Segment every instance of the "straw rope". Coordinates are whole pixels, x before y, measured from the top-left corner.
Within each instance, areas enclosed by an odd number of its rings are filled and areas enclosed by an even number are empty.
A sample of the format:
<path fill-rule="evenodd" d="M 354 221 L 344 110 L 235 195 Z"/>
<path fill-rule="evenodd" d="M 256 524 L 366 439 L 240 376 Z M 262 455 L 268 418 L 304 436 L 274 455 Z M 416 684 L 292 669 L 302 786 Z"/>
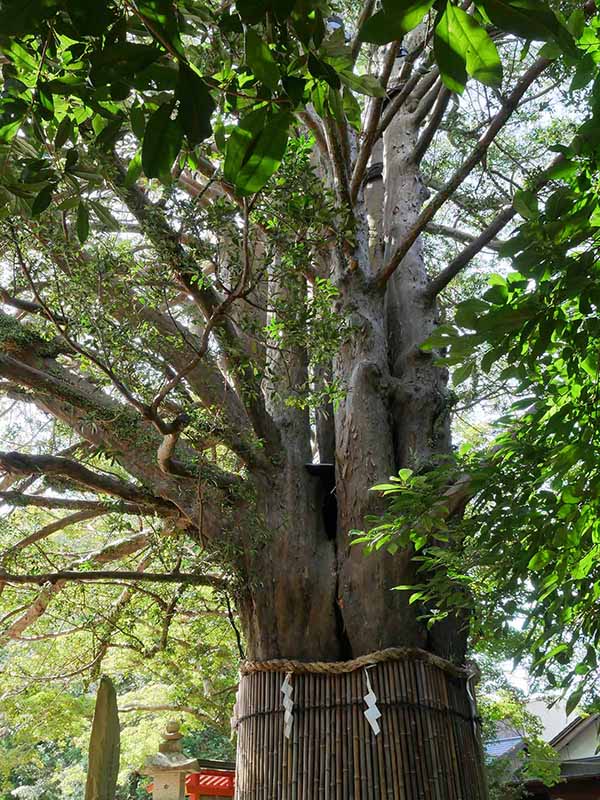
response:
<path fill-rule="evenodd" d="M 300 674 L 314 673 L 319 674 L 337 674 L 350 673 L 362 668 L 368 667 L 382 662 L 404 660 L 423 661 L 433 665 L 454 677 L 466 679 L 470 676 L 468 671 L 436 655 L 418 648 L 392 647 L 361 656 L 345 662 L 307 662 L 283 659 L 276 659 L 264 661 L 243 661 L 240 667 L 240 671 L 243 676 L 258 672 L 282 672 Z"/>

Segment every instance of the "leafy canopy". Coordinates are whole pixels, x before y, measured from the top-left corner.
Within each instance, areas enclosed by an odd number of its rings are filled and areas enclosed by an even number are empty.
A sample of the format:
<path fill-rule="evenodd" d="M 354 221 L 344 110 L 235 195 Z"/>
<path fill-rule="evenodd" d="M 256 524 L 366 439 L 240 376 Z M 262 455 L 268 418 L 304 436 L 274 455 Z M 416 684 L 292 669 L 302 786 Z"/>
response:
<path fill-rule="evenodd" d="M 25 206 L 36 217 L 54 202 L 66 213 L 76 215 L 78 235 L 83 242 L 89 233 L 89 213 L 106 214 L 85 199 L 98 183 L 98 169 L 83 160 L 81 144 L 108 152 L 125 131 L 132 133 L 128 173 L 130 183 L 141 173 L 168 183 L 175 165 L 198 167 L 202 145 L 213 132 L 224 163 L 225 178 L 240 197 L 259 191 L 281 164 L 295 114 L 311 104 L 321 116 L 343 119 L 344 110 L 353 107 L 352 91 L 378 96 L 384 92 L 375 76 L 355 74 L 355 49 L 345 42 L 343 28 L 327 37 L 327 6 L 320 0 L 242 1 L 222 11 L 208 3 L 159 1 L 93 3 L 88 0 L 33 0 L 27 3 L 5 0 L 0 5 L 0 49 L 7 60 L 3 65 L 4 87 L 0 105 L 0 143 L 14 142 L 20 130 L 26 130 L 33 149 L 19 158 L 19 170 L 3 185 L 4 210 Z M 472 14 L 446 0 L 437 3 L 434 18 L 434 53 L 444 84 L 453 91 L 462 92 L 469 76 L 496 88 L 502 82 L 502 66 L 488 25 L 525 37 L 553 43 L 573 58 L 576 46 L 565 20 L 537 0 L 510 2 L 487 0 L 478 3 Z M 362 40 L 380 44 L 397 40 L 417 26 L 432 9 L 432 1 L 407 3 L 388 0 L 357 32 Z"/>

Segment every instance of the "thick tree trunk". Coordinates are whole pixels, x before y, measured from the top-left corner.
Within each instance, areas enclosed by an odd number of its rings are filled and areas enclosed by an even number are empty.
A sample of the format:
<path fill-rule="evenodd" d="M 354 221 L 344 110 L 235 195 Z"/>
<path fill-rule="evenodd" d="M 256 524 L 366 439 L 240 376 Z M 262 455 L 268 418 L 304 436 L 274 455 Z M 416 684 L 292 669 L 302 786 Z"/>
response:
<path fill-rule="evenodd" d="M 408 593 L 392 590 L 415 579 L 411 550 L 393 556 L 383 551 L 366 558 L 361 548 L 352 546 L 352 530 L 364 528 L 366 516 L 381 510 L 380 501 L 370 488 L 404 467 L 424 469 L 450 448 L 445 375 L 419 347 L 436 325 L 436 309 L 422 299 L 427 277 L 420 241 L 415 244 L 385 289 L 372 280 L 418 214 L 426 195 L 413 154 L 418 132 L 410 114 L 398 115 L 377 155 L 384 161 L 383 176 L 373 172 L 358 221 L 357 247 L 351 260 L 338 256 L 333 270 L 338 291 L 336 310 L 348 325 L 348 333 L 333 364 L 333 375 L 345 392 L 334 413 L 335 465 L 306 468 L 311 460 L 309 418 L 272 396 L 269 409 L 282 433 L 285 460 L 257 483 L 258 513 L 255 546 L 245 552 L 247 574 L 254 576 L 240 604 L 251 661 L 341 662 L 396 647 L 420 649 L 458 664 L 464 663 L 466 635 L 456 619 L 427 630 L 417 604 L 408 604 Z M 341 676 L 295 674 L 293 665 L 282 663 L 279 673 L 258 673 L 242 678 L 239 701 L 238 797 L 247 800 L 258 798 L 327 798 L 364 800 L 382 797 L 479 800 L 485 797 L 478 733 L 466 680 L 441 669 L 419 685 L 419 669 L 409 660 L 395 685 L 390 666 L 374 668 L 373 679 L 383 716 L 381 733 L 377 737 L 363 718 L 366 675 L 361 668 Z M 281 685 L 289 668 L 298 721 L 289 740 L 284 737 Z M 308 378 L 301 353 L 294 353 L 282 364 L 274 357 L 271 367 L 280 384 L 283 371 L 300 383 Z M 337 522 L 326 505 L 334 487 L 337 506 Z M 325 438 L 316 430 L 320 440 L 331 456 L 332 436 Z"/>

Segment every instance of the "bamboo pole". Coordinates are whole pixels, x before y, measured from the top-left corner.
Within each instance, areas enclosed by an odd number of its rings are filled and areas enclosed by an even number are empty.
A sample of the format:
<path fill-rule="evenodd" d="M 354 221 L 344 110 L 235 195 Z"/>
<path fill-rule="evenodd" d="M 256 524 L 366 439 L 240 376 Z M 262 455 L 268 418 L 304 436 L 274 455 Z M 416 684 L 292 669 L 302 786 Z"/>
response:
<path fill-rule="evenodd" d="M 237 800 L 484 800 L 485 790 L 478 731 L 473 721 L 471 705 L 465 687 L 465 678 L 425 658 L 377 661 L 368 672 L 381 714 L 379 736 L 374 733 L 365 717 L 367 684 L 362 663 L 353 670 L 336 672 L 302 670 L 291 675 L 294 705 L 291 739 L 285 737 L 281 687 L 287 672 L 257 669 L 242 675 L 239 692 L 238 719 Z"/>

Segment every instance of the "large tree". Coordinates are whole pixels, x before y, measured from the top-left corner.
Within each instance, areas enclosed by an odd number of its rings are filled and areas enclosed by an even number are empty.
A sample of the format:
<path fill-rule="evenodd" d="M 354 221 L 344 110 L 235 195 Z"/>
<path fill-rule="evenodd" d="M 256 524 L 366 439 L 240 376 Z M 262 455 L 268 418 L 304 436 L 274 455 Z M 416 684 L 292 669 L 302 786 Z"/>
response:
<path fill-rule="evenodd" d="M 584 21 L 594 10 L 574 5 L 558 13 L 535 0 L 515 2 L 376 4 L 332 9 L 326 3 L 242 1 L 216 9 L 202 2 L 85 3 L 38 0 L 24 7 L 14 1 L 0 4 L 3 63 L 1 226 L 3 261 L 0 372 L 10 402 L 33 405 L 58 423 L 38 447 L 0 453 L 5 503 L 75 512 L 18 540 L 4 552 L 4 587 L 40 584 L 35 600 L 10 618 L 1 640 L 15 639 L 46 612 L 70 580 L 116 580 L 199 584 L 234 595 L 250 660 L 340 661 L 392 647 L 416 648 L 460 665 L 465 662 L 468 614 L 451 615 L 428 627 L 419 604 L 392 588 L 415 580 L 413 549 L 364 557 L 351 535 L 382 507 L 371 487 L 404 468 L 424 473 L 451 450 L 450 423 L 453 398 L 434 353 L 420 348 L 439 323 L 439 295 L 484 252 L 499 249 L 498 235 L 527 203 L 526 185 L 535 189 L 558 177 L 546 140 L 562 133 L 547 122 L 548 101 L 564 104 L 562 85 L 575 66 L 577 85 L 585 86 L 595 72 L 595 26 Z M 29 549 L 65 527 L 106 513 L 162 521 L 153 558 L 111 573 L 98 565 L 144 551 L 151 537 L 146 531 L 82 558 L 62 552 L 45 561 Z M 460 482 L 444 494 L 443 513 L 461 515 L 467 496 Z M 427 259 L 425 233 L 439 243 Z M 165 535 L 180 531 L 174 551 Z"/>

